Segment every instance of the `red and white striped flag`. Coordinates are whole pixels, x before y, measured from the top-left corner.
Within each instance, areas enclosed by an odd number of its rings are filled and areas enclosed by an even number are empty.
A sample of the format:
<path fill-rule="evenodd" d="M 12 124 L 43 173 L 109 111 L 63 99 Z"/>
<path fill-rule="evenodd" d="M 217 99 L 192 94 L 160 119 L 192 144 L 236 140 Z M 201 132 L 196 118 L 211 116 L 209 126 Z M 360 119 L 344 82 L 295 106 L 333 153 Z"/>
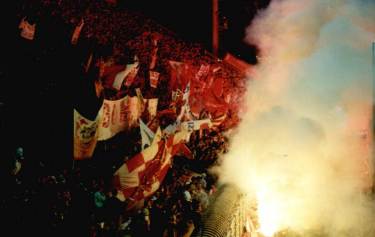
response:
<path fill-rule="evenodd" d="M 162 161 L 164 156 L 165 148 L 165 141 L 161 139 L 161 132 L 160 127 L 157 132 L 151 145 L 140 153 L 136 155 L 126 162 L 115 172 L 114 177 L 114 184 L 117 189 L 121 190 L 126 198 L 132 199 L 137 202 L 147 196 L 147 193 L 154 189 L 154 183 L 160 182 L 164 176 L 161 177 L 160 174 L 162 167 Z"/>
<path fill-rule="evenodd" d="M 159 128 L 155 135 L 153 142 L 150 146 L 123 164 L 114 174 L 114 184 L 116 188 L 122 191 L 125 197 L 135 202 L 139 201 L 153 194 L 159 187 L 167 173 L 171 164 L 171 158 L 178 152 L 180 143 L 187 142 L 190 135 L 190 132 L 183 130 L 167 138 L 168 139 L 162 138 L 162 134 L 160 128 Z"/>

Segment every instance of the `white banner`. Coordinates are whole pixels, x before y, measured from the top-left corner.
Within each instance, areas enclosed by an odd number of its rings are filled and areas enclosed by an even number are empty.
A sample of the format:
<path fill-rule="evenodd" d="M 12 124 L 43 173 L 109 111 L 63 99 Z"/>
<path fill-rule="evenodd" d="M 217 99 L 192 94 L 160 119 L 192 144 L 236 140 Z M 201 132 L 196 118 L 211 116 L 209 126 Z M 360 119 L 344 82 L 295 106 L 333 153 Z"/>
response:
<path fill-rule="evenodd" d="M 128 125 L 128 117 L 129 111 L 128 98 L 127 96 L 119 100 L 112 101 L 108 100 L 104 100 L 101 108 L 99 114 L 101 118 L 101 122 L 99 126 L 99 136 L 98 140 L 106 140 L 112 137 L 117 134 L 117 133 L 126 129 Z"/>
<path fill-rule="evenodd" d="M 150 116 L 150 120 L 155 117 L 157 113 L 158 99 L 159 98 L 151 98 L 153 99 L 148 99 L 148 112 Z"/>
<path fill-rule="evenodd" d="M 93 121 L 87 119 L 80 114 L 74 109 L 74 159 L 81 159 L 90 158 L 93 154 L 97 142 L 98 132 L 98 126 L 100 119 L 100 117 Z"/>
<path fill-rule="evenodd" d="M 129 97 L 128 103 L 129 111 L 128 121 L 129 123 L 129 127 L 131 127 L 135 126 L 142 113 L 141 108 L 145 106 L 140 105 L 142 104 L 141 103 L 140 99 L 136 96 L 133 97 Z"/>

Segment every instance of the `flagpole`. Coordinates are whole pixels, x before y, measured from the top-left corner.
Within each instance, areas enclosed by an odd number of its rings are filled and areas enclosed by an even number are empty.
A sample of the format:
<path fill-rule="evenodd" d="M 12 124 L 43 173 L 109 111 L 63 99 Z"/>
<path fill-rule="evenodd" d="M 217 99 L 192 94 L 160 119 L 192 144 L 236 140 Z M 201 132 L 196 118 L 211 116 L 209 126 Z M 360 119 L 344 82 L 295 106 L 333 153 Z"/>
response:
<path fill-rule="evenodd" d="M 372 109 L 371 126 L 371 130 L 370 132 L 371 136 L 370 136 L 372 140 L 370 144 L 371 144 L 370 152 L 373 163 L 373 167 L 374 167 L 375 167 L 374 150 L 374 145 L 375 127 L 375 123 L 374 125 L 375 118 L 374 120 L 375 114 L 375 107 L 373 104 L 375 100 L 375 41 L 373 41 L 372 44 L 372 88 Z M 374 168 L 373 168 L 372 173 L 373 173 L 372 182 L 372 192 L 375 193 L 375 173 Z"/>
<path fill-rule="evenodd" d="M 213 55 L 216 57 L 218 57 L 219 36 L 219 27 L 218 20 L 219 22 L 218 15 L 219 11 L 218 0 L 212 0 L 212 47 Z"/>

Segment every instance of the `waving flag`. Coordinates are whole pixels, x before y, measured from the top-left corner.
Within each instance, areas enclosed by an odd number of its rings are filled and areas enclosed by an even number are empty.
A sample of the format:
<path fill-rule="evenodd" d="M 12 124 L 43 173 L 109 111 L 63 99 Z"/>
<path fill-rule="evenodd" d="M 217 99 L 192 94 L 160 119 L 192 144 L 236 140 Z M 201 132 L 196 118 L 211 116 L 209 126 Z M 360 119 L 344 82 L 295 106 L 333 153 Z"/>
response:
<path fill-rule="evenodd" d="M 74 110 L 74 159 L 78 160 L 92 157 L 97 142 L 98 134 L 98 126 L 100 118 L 98 114 L 97 119 L 93 121 L 89 120 L 80 114 L 78 111 Z"/>
<path fill-rule="evenodd" d="M 130 73 L 138 67 L 138 62 L 133 63 L 135 64 L 128 64 L 125 68 L 125 69 L 121 71 L 116 74 L 114 79 L 113 81 L 113 85 L 112 85 L 114 89 L 120 90 L 123 83 L 124 79 L 128 77 Z"/>
<path fill-rule="evenodd" d="M 210 70 L 210 65 L 206 65 L 202 64 L 200 68 L 196 74 L 195 77 L 196 80 L 201 80 L 201 79 L 206 77 L 208 74 Z"/>
<path fill-rule="evenodd" d="M 177 118 L 177 122 L 179 123 L 180 122 L 185 118 L 188 120 L 190 120 L 192 119 L 192 115 L 190 109 L 189 101 L 190 91 L 190 82 L 189 82 L 186 87 L 182 98 L 183 106 L 182 104 L 180 112 Z"/>
<path fill-rule="evenodd" d="M 227 114 L 225 113 L 220 116 L 216 116 L 218 117 L 211 119 L 211 122 L 212 126 L 217 127 L 223 123 L 227 117 Z"/>
<path fill-rule="evenodd" d="M 186 63 L 173 61 L 169 61 L 170 69 L 170 76 L 169 87 L 172 92 L 172 93 L 178 90 L 180 90 L 184 91 L 191 77 L 189 67 Z"/>
<path fill-rule="evenodd" d="M 158 99 L 159 98 L 151 98 L 146 101 L 148 101 L 148 105 L 147 109 L 150 116 L 150 119 L 152 119 L 157 115 Z"/>
<path fill-rule="evenodd" d="M 139 69 L 138 62 L 136 62 L 136 66 L 132 68 L 128 74 L 127 75 L 125 79 L 125 86 L 130 87 L 134 81 L 135 78 L 137 74 Z"/>
<path fill-rule="evenodd" d="M 125 197 L 136 202 L 145 198 L 151 195 L 159 188 L 169 169 L 172 161 L 172 157 L 180 151 L 180 144 L 188 141 L 190 136 L 190 132 L 183 130 L 165 139 L 162 139 L 160 127 L 159 128 L 150 147 L 147 148 L 123 164 L 114 174 L 114 184 L 118 189 L 122 191 Z"/>
<path fill-rule="evenodd" d="M 140 128 L 140 132 L 142 140 L 142 150 L 146 149 L 145 148 L 150 146 L 153 140 L 155 135 L 153 131 L 152 132 L 150 128 L 146 127 L 148 126 L 140 119 L 139 120 Z"/>
<path fill-rule="evenodd" d="M 111 101 L 105 99 L 101 108 L 99 112 L 101 119 L 98 130 L 98 140 L 106 140 L 112 137 L 121 131 L 125 130 L 129 125 L 128 119 L 129 115 L 129 99 L 127 96 L 119 100 Z"/>
<path fill-rule="evenodd" d="M 32 24 L 25 20 L 25 16 L 21 21 L 19 25 L 19 29 L 21 29 L 21 34 L 20 32 L 21 37 L 22 37 L 28 40 L 32 40 L 34 39 L 36 23 Z"/>
<path fill-rule="evenodd" d="M 114 183 L 116 187 L 124 193 L 124 196 L 128 198 L 133 196 L 140 185 L 142 185 L 141 179 L 144 177 L 146 168 L 150 166 L 153 162 L 153 160 L 160 160 L 163 154 L 165 145 L 163 140 L 161 140 L 161 132 L 160 127 L 154 137 L 154 139 L 150 146 L 145 149 L 140 153 L 136 155 L 127 161 L 115 172 L 114 177 Z"/>
<path fill-rule="evenodd" d="M 103 79 L 103 84 L 104 88 L 112 89 L 115 81 L 116 76 L 123 71 L 125 66 L 123 65 L 115 64 L 113 64 L 109 66 L 104 66 L 102 70 L 103 71 L 102 75 Z"/>
<path fill-rule="evenodd" d="M 223 61 L 227 63 L 238 70 L 244 73 L 249 72 L 251 65 L 240 59 L 229 53 L 228 52 L 225 56 Z"/>

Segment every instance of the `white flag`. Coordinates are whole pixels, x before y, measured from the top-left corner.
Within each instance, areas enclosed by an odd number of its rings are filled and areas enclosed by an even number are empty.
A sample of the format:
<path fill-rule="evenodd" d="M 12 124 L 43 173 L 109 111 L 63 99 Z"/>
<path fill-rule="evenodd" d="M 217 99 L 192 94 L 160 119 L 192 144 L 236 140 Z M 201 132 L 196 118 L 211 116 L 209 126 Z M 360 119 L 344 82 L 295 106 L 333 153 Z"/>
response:
<path fill-rule="evenodd" d="M 74 159 L 81 159 L 90 158 L 93 154 L 97 142 L 98 132 L 98 126 L 100 119 L 99 113 L 97 117 L 94 121 L 89 120 L 81 115 L 78 111 L 74 110 Z"/>
<path fill-rule="evenodd" d="M 99 135 L 98 140 L 106 140 L 112 137 L 117 134 L 117 133 L 126 129 L 128 125 L 129 108 L 128 107 L 128 98 L 127 96 L 119 100 L 112 101 L 108 100 L 104 100 L 101 108 L 99 112 L 101 118 L 101 122 L 99 126 Z"/>
<path fill-rule="evenodd" d="M 153 140 L 155 135 L 151 130 L 152 129 L 148 128 L 146 124 L 140 119 L 139 118 L 140 130 L 142 141 L 142 150 L 150 146 Z"/>
<path fill-rule="evenodd" d="M 133 63 L 135 64 L 128 64 L 123 71 L 119 72 L 115 77 L 113 84 L 113 88 L 120 90 L 124 80 L 129 74 L 131 72 L 137 67 L 138 67 L 138 62 Z"/>

